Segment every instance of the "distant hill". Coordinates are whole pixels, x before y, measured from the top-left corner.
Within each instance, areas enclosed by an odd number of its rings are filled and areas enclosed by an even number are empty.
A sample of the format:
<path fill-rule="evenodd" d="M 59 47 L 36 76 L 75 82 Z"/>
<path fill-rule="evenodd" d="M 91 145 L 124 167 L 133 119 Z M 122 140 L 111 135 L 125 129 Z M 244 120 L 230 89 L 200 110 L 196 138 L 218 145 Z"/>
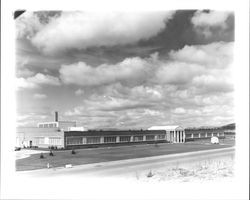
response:
<path fill-rule="evenodd" d="M 212 129 L 216 129 L 231 130 L 235 130 L 236 125 L 234 124 L 236 123 L 232 123 L 230 124 L 229 124 L 221 126 L 207 126 L 193 127 L 187 127 L 186 129 L 188 130 L 193 129 L 197 130 Z"/>
<path fill-rule="evenodd" d="M 221 128 L 229 130 L 235 130 L 236 124 L 234 123 L 230 123 L 232 124 L 226 124 L 228 125 L 221 126 Z"/>

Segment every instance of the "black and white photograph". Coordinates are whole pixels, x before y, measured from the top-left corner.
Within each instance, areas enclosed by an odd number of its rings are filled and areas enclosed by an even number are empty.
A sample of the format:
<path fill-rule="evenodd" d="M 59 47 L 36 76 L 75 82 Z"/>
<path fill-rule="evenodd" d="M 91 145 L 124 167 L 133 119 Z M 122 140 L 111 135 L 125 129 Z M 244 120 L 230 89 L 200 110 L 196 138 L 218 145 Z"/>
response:
<path fill-rule="evenodd" d="M 13 174 L 18 181 L 14 181 L 16 198 L 59 198 L 103 199 L 102 192 L 115 190 L 120 194 L 127 187 L 135 185 L 131 192 L 143 186 L 145 191 L 152 187 L 154 195 L 147 191 L 141 199 L 189 199 L 193 197 L 181 196 L 182 184 L 190 192 L 192 185 L 207 187 L 208 195 L 199 199 L 224 199 L 222 194 L 229 198 L 225 189 L 218 191 L 220 186 L 231 188 L 237 179 L 237 166 L 244 164 L 249 168 L 248 163 L 240 163 L 236 154 L 239 144 L 239 137 L 249 139 L 249 128 L 242 133 L 243 127 L 238 121 L 238 87 L 239 80 L 235 72 L 249 66 L 238 66 L 237 23 L 237 12 L 233 9 L 212 9 L 208 8 L 176 9 L 164 8 L 156 10 L 88 10 L 83 7 L 75 10 L 61 9 L 17 9 L 12 11 L 13 30 L 13 66 L 8 66 L 13 72 L 13 102 L 15 115 L 10 123 L 13 131 L 8 147 L 11 152 Z M 129 194 L 118 196 L 115 192 L 111 198 L 106 194 L 105 198 L 137 199 L 137 195 Z M 231 198 L 245 199 L 245 193 L 232 192 Z M 158 196 L 154 193 L 160 188 L 169 192 L 169 196 Z M 102 185 L 107 189 L 94 190 L 95 185 Z M 11 187 L 4 186 L 6 191 L 11 191 Z M 66 190 L 76 191 L 66 195 Z M 92 190 L 80 189 L 81 185 Z M 171 187 L 175 186 L 176 190 L 168 191 Z M 249 98 L 243 95 L 240 99 Z M 120 182 L 121 186 L 113 185 Z M 211 189 L 217 184 L 216 190 Z"/>

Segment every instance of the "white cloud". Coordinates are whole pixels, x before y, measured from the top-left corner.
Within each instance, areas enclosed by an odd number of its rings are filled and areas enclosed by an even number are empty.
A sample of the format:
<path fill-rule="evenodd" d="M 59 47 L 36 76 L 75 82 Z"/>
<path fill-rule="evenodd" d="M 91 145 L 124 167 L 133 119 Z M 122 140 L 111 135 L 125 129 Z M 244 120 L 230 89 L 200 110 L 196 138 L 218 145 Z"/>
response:
<path fill-rule="evenodd" d="M 29 77 L 25 79 L 26 78 L 17 78 L 17 87 L 20 88 L 30 88 L 30 89 L 34 88 L 38 88 L 42 85 L 52 85 L 56 86 L 60 85 L 60 82 L 58 78 L 49 75 L 45 75 L 40 73 L 37 73 L 35 76 Z"/>
<path fill-rule="evenodd" d="M 174 114 L 185 114 L 186 112 L 186 110 L 184 108 L 180 107 L 177 108 L 172 111 Z"/>
<path fill-rule="evenodd" d="M 38 16 L 32 12 L 26 11 L 26 12 L 16 19 L 16 34 L 17 38 L 27 37 L 29 39 L 33 37 L 37 32 L 43 28 L 43 26 L 40 22 Z"/>
<path fill-rule="evenodd" d="M 209 38 L 213 36 L 213 32 L 212 29 L 217 28 L 218 28 L 222 30 L 226 30 L 227 26 L 226 19 L 233 13 L 222 11 L 213 11 L 207 12 L 197 11 L 194 15 L 191 20 L 192 23 L 196 29 L 195 29 L 198 34 L 202 34 L 207 38 Z"/>
<path fill-rule="evenodd" d="M 62 12 L 61 16 L 53 19 L 31 39 L 32 43 L 37 47 L 46 53 L 51 53 L 59 51 L 63 51 L 69 49 L 84 49 L 93 46 L 110 46 L 128 44 L 134 43 L 142 39 L 147 39 L 155 35 L 165 27 L 166 21 L 173 17 L 174 11 L 170 11 L 168 12 L 153 12 L 135 13 L 115 12 L 109 13 L 101 12 L 97 13 L 91 12 Z"/>
<path fill-rule="evenodd" d="M 205 72 L 203 71 L 205 71 L 202 65 L 201 67 L 200 65 L 181 62 L 168 62 L 170 63 L 166 63 L 161 66 L 156 73 L 156 77 L 157 81 L 161 83 L 176 84 L 186 84 L 190 82 L 193 78 L 194 77 Z"/>
<path fill-rule="evenodd" d="M 213 11 L 207 12 L 197 11 L 192 18 L 191 21 L 195 26 L 225 26 L 225 22 L 228 17 L 231 13 L 230 12 L 220 11 Z"/>
<path fill-rule="evenodd" d="M 199 88 L 203 88 L 207 90 L 205 91 L 220 91 L 229 92 L 233 91 L 233 85 L 229 78 L 227 76 L 226 78 L 224 74 L 217 74 L 217 76 L 207 75 L 203 75 L 195 77 L 193 80 L 194 85 L 195 85 Z"/>
<path fill-rule="evenodd" d="M 80 96 L 84 94 L 84 90 L 80 89 L 79 89 L 75 91 L 75 95 L 78 96 Z"/>
<path fill-rule="evenodd" d="M 228 43 L 222 42 L 215 42 L 217 43 L 213 43 L 205 45 L 199 45 L 187 46 L 187 45 L 183 48 L 179 50 L 170 52 L 170 57 L 171 59 L 193 64 L 195 63 L 201 65 L 212 68 L 225 68 L 229 66 L 233 59 L 233 47 L 234 43 L 232 42 Z"/>
<path fill-rule="evenodd" d="M 170 59 L 159 58 L 156 53 L 148 58 L 138 58 L 140 57 L 127 58 L 120 62 L 112 65 L 104 64 L 94 67 L 82 62 L 69 65 L 64 65 L 59 69 L 61 81 L 66 84 L 73 84 L 83 86 L 91 86 L 114 85 L 108 89 L 111 94 L 115 92 L 117 87 L 122 87 L 123 92 L 127 93 L 131 90 L 134 94 L 134 96 L 144 96 L 144 98 L 151 98 L 160 99 L 162 96 L 162 92 L 160 88 L 154 87 L 157 85 L 172 85 L 176 87 L 181 87 L 193 92 L 195 91 L 200 93 L 213 92 L 225 92 L 232 91 L 232 87 L 231 70 L 233 58 L 233 43 L 218 42 L 206 45 L 186 46 L 182 49 L 170 52 L 168 58 Z"/>
<path fill-rule="evenodd" d="M 118 82 L 122 82 L 128 84 L 136 84 L 146 77 L 150 75 L 150 70 L 152 70 L 152 66 L 148 64 L 146 60 L 136 57 L 134 58 L 128 58 L 119 63 L 112 65 L 103 64 L 97 67 L 90 66 L 83 62 L 81 62 L 69 65 L 63 65 L 59 71 L 61 80 L 66 84 L 75 84 L 84 86 L 108 84 Z"/>
<path fill-rule="evenodd" d="M 43 94 L 36 93 L 36 95 L 35 93 L 33 97 L 36 99 L 46 99 L 47 97 L 47 95 Z"/>
<path fill-rule="evenodd" d="M 35 74 L 36 73 L 26 68 L 22 68 L 24 69 L 17 69 L 16 75 L 18 76 L 16 77 L 29 77 Z"/>

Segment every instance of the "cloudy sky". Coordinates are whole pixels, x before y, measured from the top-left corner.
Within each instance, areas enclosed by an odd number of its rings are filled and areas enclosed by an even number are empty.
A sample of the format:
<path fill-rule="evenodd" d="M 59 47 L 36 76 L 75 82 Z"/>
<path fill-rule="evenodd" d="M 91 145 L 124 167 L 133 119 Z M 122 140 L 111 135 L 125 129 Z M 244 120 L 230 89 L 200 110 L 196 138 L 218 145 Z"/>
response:
<path fill-rule="evenodd" d="M 16 19 L 16 67 L 17 89 L 17 118 L 19 126 L 35 126 L 37 122 L 53 121 L 53 111 L 59 111 L 59 120 L 76 120 L 78 125 L 90 128 L 147 128 L 153 125 L 181 125 L 185 127 L 193 126 L 222 125 L 234 122 L 234 85 L 232 77 L 234 36 L 234 14 L 228 11 L 190 10 L 178 11 L 140 12 L 110 12 L 104 13 L 78 12 L 26 12 Z"/>

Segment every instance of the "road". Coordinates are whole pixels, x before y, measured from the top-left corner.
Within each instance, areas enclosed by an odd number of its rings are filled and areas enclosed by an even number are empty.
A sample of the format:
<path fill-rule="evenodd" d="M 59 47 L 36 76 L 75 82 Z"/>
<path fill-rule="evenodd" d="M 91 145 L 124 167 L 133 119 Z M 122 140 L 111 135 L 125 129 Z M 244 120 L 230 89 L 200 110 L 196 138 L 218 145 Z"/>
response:
<path fill-rule="evenodd" d="M 228 148 L 216 149 L 199 151 L 195 152 L 182 153 L 149 157 L 132 159 L 123 160 L 106 162 L 102 162 L 82 165 L 74 166 L 71 168 L 66 168 L 60 167 L 47 169 L 43 169 L 30 171 L 17 172 L 18 175 L 22 175 L 34 177 L 43 177 L 62 176 L 93 177 L 129 177 L 134 176 L 138 172 L 153 170 L 166 167 L 171 167 L 178 166 L 189 165 L 195 162 L 200 162 L 206 160 L 219 160 L 223 157 L 234 157 L 235 150 L 233 146 Z"/>

